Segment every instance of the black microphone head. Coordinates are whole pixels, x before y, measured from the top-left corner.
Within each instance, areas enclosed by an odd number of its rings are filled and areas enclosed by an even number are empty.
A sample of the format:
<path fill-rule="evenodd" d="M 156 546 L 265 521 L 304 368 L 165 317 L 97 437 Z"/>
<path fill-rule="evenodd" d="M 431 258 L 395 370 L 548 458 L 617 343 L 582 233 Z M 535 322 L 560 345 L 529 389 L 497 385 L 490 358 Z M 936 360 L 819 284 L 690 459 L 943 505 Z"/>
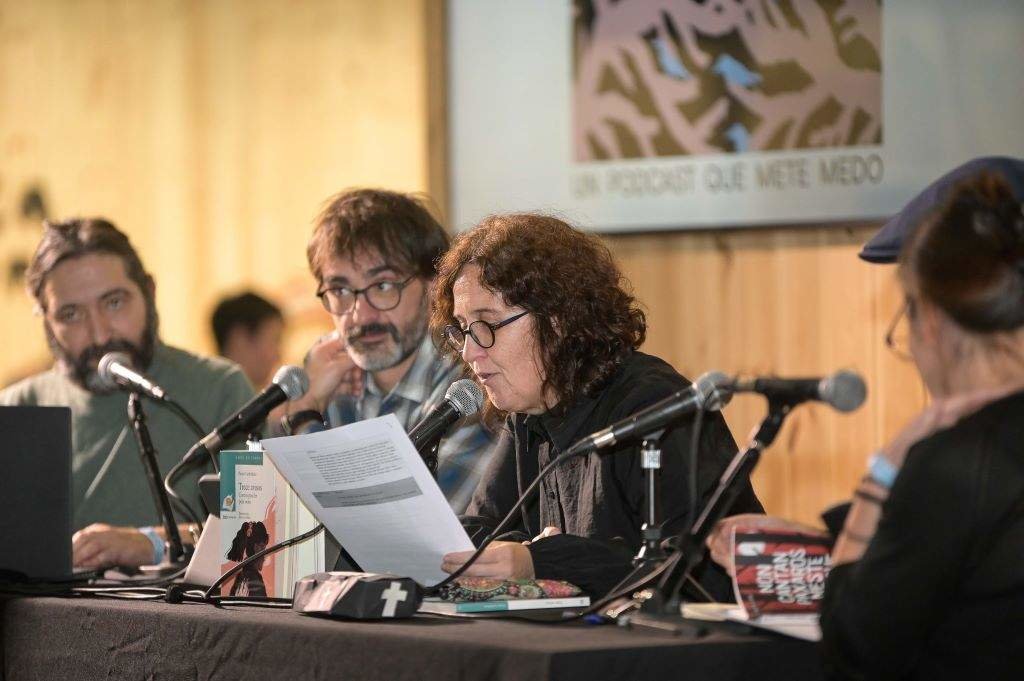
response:
<path fill-rule="evenodd" d="M 819 385 L 819 395 L 821 400 L 827 403 L 837 410 L 843 412 L 850 412 L 856 410 L 864 403 L 867 393 L 866 385 L 862 378 L 855 372 L 844 370 L 823 378 Z"/>
<path fill-rule="evenodd" d="M 461 418 L 476 413 L 482 407 L 483 401 L 483 395 L 478 385 L 472 379 L 461 379 L 451 384 L 446 392 L 445 397 L 459 411 Z"/>
<path fill-rule="evenodd" d="M 287 397 L 288 401 L 293 401 L 303 396 L 309 390 L 309 380 L 308 376 L 304 370 L 294 365 L 283 365 L 275 374 L 271 382 L 280 387 Z"/>
<path fill-rule="evenodd" d="M 129 354 L 115 351 L 104 354 L 98 363 L 96 375 L 98 380 L 98 387 L 104 390 L 112 391 L 118 389 L 119 384 L 111 370 L 112 364 L 119 364 L 125 367 L 134 368 L 133 362 Z"/>
<path fill-rule="evenodd" d="M 710 371 L 700 376 L 694 384 L 695 392 L 703 411 L 720 411 L 731 399 L 733 394 L 732 387 L 732 380 L 725 373 L 718 371 Z"/>

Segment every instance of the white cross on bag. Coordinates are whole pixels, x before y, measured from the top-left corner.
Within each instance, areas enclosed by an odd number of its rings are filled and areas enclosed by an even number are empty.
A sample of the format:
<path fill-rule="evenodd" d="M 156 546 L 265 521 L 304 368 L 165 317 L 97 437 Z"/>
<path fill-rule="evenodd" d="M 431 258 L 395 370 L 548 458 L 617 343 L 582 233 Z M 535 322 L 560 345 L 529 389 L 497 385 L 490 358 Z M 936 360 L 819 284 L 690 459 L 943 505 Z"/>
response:
<path fill-rule="evenodd" d="M 408 596 L 408 592 L 400 587 L 400 583 L 392 581 L 387 589 L 382 592 L 381 598 L 385 603 L 382 614 L 383 617 L 394 617 L 395 615 L 398 603 L 406 601 Z"/>

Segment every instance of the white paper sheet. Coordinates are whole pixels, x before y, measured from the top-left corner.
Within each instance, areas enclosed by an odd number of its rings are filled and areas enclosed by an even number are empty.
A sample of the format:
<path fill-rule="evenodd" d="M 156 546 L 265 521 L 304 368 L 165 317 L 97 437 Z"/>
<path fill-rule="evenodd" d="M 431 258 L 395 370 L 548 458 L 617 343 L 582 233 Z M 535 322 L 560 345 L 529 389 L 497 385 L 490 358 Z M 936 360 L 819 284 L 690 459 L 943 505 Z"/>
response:
<path fill-rule="evenodd" d="M 203 531 L 187 568 L 184 578 L 184 583 L 206 586 L 212 585 L 221 575 L 220 536 L 221 536 L 220 517 L 210 514 L 203 525 Z"/>
<path fill-rule="evenodd" d="M 748 618 L 742 608 L 737 608 L 727 619 L 733 621 L 742 622 L 754 627 L 763 629 L 795 638 L 813 642 L 821 641 L 821 632 L 818 614 L 789 614 L 765 615 L 755 618 Z"/>
<path fill-rule="evenodd" d="M 474 546 L 400 424 L 393 414 L 307 435 L 265 439 L 261 443 L 280 472 L 309 509 L 339 541 L 365 571 L 408 576 L 425 585 L 434 585 L 447 575 L 440 568 L 443 555 L 449 552 L 471 550 Z"/>

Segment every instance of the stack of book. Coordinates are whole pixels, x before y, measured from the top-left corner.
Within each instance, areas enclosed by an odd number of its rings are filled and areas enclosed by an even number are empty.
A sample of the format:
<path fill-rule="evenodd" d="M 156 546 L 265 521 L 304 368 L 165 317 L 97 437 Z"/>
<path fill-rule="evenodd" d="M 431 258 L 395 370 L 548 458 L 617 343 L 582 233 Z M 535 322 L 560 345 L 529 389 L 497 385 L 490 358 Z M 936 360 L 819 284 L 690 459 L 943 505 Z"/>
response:
<path fill-rule="evenodd" d="M 504 580 L 473 578 L 463 578 L 453 583 L 438 596 L 425 599 L 419 612 L 438 614 L 464 614 L 535 610 L 560 610 L 587 607 L 591 600 L 577 587 L 566 582 L 551 580 Z"/>

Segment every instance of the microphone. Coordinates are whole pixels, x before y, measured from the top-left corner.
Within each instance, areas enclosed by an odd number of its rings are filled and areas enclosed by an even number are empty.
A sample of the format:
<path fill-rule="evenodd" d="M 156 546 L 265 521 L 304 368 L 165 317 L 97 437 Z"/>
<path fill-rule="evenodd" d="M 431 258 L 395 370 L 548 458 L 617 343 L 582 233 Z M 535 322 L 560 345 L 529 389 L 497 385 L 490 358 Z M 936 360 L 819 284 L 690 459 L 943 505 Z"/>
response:
<path fill-rule="evenodd" d="M 818 401 L 826 403 L 841 412 L 851 412 L 860 407 L 866 399 L 867 389 L 863 380 L 857 373 L 844 370 L 825 377 L 787 379 L 772 377 L 733 380 L 729 387 L 735 392 L 756 392 L 772 400 L 781 402 L 792 406 L 807 401 Z"/>
<path fill-rule="evenodd" d="M 123 352 L 109 352 L 102 356 L 98 364 L 97 373 L 99 386 L 106 390 L 114 390 L 120 387 L 133 392 L 139 392 L 156 401 L 163 401 L 167 399 L 166 392 L 143 374 L 135 370 L 130 356 Z"/>
<path fill-rule="evenodd" d="M 606 448 L 619 442 L 636 437 L 643 437 L 663 428 L 677 419 L 700 410 L 707 411 L 718 411 L 731 400 L 730 380 L 725 374 L 716 371 L 703 374 L 693 384 L 642 410 L 578 441 L 568 451 L 579 455 Z"/>
<path fill-rule="evenodd" d="M 483 405 L 483 393 L 472 379 L 461 379 L 451 384 L 446 392 L 444 401 L 433 409 L 411 429 L 409 436 L 414 446 L 421 455 L 430 451 L 435 446 L 451 425 L 461 418 L 476 413 Z"/>
<path fill-rule="evenodd" d="M 303 396 L 309 388 L 309 377 L 300 367 L 285 365 L 280 368 L 273 378 L 271 384 L 192 447 L 182 460 L 181 464 L 188 464 L 206 456 L 213 456 L 227 443 L 258 428 L 272 409 L 287 401 L 293 401 Z"/>

